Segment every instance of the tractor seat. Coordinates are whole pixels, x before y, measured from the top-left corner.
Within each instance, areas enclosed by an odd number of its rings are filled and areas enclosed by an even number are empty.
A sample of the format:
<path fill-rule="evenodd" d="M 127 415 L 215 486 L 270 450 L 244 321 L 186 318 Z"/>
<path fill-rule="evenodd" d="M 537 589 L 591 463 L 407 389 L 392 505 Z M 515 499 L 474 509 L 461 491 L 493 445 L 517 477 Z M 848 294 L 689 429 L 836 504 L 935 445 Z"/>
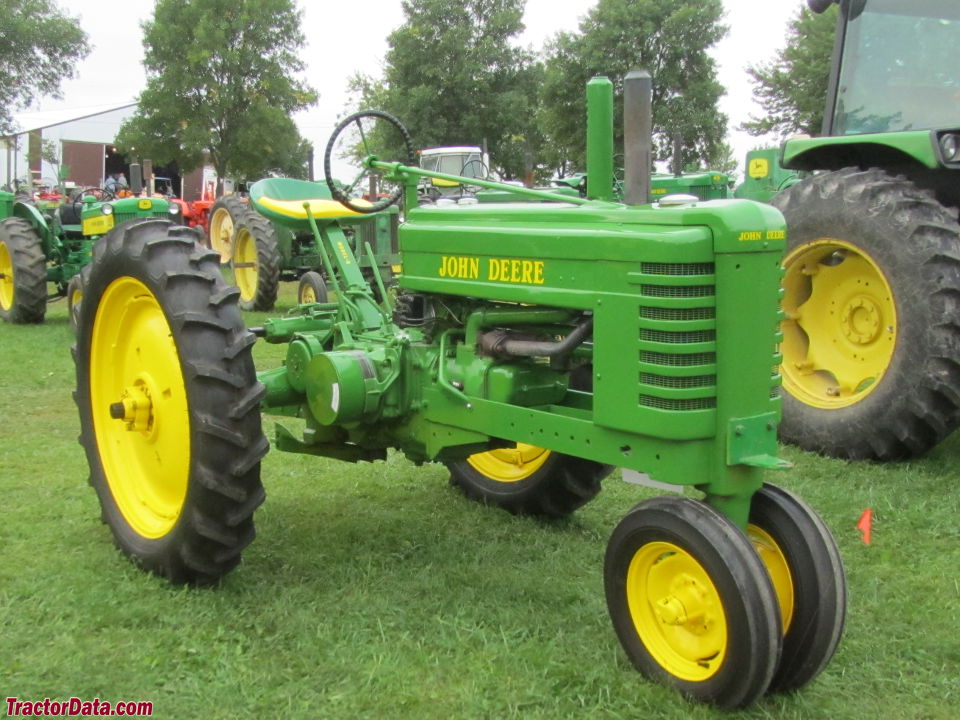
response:
<path fill-rule="evenodd" d="M 83 205 L 81 202 L 64 202 L 57 210 L 61 225 L 66 226 L 78 226 L 82 224 L 81 216 L 81 212 Z"/>
<path fill-rule="evenodd" d="M 309 208 L 310 213 L 319 224 L 341 218 L 363 216 L 331 198 L 329 190 L 324 184 L 288 178 L 268 178 L 255 182 L 250 189 L 250 200 L 259 213 L 278 224 L 295 229 L 309 229 L 309 222 L 306 204 Z M 359 205 L 367 202 L 363 200 L 354 200 Z"/>

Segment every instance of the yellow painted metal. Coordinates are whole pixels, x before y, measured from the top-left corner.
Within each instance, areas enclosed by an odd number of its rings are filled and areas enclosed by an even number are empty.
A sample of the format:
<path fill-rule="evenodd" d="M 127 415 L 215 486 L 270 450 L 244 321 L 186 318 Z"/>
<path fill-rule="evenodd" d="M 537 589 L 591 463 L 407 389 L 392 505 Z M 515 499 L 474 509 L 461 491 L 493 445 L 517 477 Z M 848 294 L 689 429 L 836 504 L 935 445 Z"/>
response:
<path fill-rule="evenodd" d="M 234 279 L 241 292 L 241 298 L 248 302 L 254 299 L 257 291 L 258 273 L 258 267 L 256 239 L 247 227 L 239 227 L 236 233 L 233 263 L 234 273 Z"/>
<path fill-rule="evenodd" d="M 316 303 L 317 301 L 316 293 L 312 285 L 306 284 L 305 283 L 301 288 L 300 292 L 299 303 L 302 304 Z"/>
<path fill-rule="evenodd" d="M 105 234 L 115 226 L 115 219 L 112 213 L 107 215 L 101 215 L 82 219 L 82 233 L 85 235 L 100 235 Z"/>
<path fill-rule="evenodd" d="M 191 449 L 188 401 L 178 353 L 168 322 L 157 299 L 143 283 L 134 278 L 123 276 L 114 280 L 104 292 L 97 309 L 91 337 L 89 381 L 91 410 L 97 449 L 106 482 L 120 512 L 133 531 L 143 538 L 156 539 L 164 537 L 174 529 L 182 511 L 188 491 Z M 114 418 L 110 407 L 123 407 L 122 418 Z"/>
<path fill-rule="evenodd" d="M 551 455 L 551 451 L 532 445 L 520 443 L 513 447 L 498 449 L 472 455 L 468 459 L 468 463 L 476 470 L 491 480 L 508 483 L 521 481 L 530 477 L 544 465 Z"/>
<path fill-rule="evenodd" d="M 232 217 L 226 208 L 218 207 L 212 214 L 209 221 L 209 233 L 211 248 L 221 255 L 221 263 L 229 262 L 233 254 L 233 241 L 234 225 Z"/>
<path fill-rule="evenodd" d="M 783 388 L 804 404 L 823 409 L 836 409 L 852 405 L 862 400 L 878 386 L 890 364 L 897 341 L 897 315 L 893 292 L 883 272 L 866 252 L 845 241 L 829 238 L 822 238 L 794 249 L 785 260 L 783 341 L 781 345 Z"/>
<path fill-rule="evenodd" d="M 3 310 L 8 311 L 13 307 L 15 287 L 14 282 L 14 271 L 12 257 L 6 242 L 0 243 L 0 306 Z"/>
<path fill-rule="evenodd" d="M 318 219 L 333 219 L 361 215 L 361 214 L 344 206 L 338 201 L 330 199 L 284 200 L 263 196 L 257 199 L 258 204 L 269 210 L 288 217 L 304 220 L 308 218 L 307 206 L 309 206 L 309 214 Z M 369 207 L 373 204 L 363 199 L 353 199 L 350 201 L 359 206 Z"/>
<path fill-rule="evenodd" d="M 789 564 L 778 543 L 765 531 L 756 525 L 750 524 L 747 528 L 747 535 L 764 564 L 771 578 L 780 608 L 784 635 L 789 630 L 792 622 L 795 606 L 795 590 Z"/>
<path fill-rule="evenodd" d="M 669 674 L 684 681 L 702 682 L 717 674 L 727 654 L 728 640 L 727 622 L 720 595 L 705 568 L 690 554 L 682 548 L 669 542 L 655 541 L 641 545 L 631 560 L 626 577 L 626 592 L 629 611 L 638 636 L 654 660 Z"/>

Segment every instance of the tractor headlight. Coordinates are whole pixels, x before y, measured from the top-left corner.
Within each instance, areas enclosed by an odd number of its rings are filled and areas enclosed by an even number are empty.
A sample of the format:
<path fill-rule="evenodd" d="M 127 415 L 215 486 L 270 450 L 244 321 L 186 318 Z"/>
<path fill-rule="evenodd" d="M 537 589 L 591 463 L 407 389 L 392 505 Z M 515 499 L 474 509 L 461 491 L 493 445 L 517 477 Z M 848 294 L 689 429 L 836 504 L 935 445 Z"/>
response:
<path fill-rule="evenodd" d="M 101 208 L 101 210 L 102 214 L 106 215 L 110 215 L 113 213 L 113 209 L 112 205 L 106 204 L 104 204 Z"/>
<path fill-rule="evenodd" d="M 940 136 L 939 143 L 943 159 L 947 162 L 957 162 L 960 158 L 960 135 L 953 133 L 946 133 Z"/>
<path fill-rule="evenodd" d="M 180 213 L 180 206 L 176 203 L 172 203 L 169 205 L 168 212 L 172 215 L 176 215 Z"/>

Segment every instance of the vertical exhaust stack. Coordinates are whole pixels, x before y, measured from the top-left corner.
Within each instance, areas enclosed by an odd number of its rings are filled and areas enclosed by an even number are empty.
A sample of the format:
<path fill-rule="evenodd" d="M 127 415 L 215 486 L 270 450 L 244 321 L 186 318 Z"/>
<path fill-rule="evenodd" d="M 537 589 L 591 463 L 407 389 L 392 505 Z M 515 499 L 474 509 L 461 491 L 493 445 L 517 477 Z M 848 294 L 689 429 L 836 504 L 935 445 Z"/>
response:
<path fill-rule="evenodd" d="M 134 162 L 129 164 L 130 184 L 130 190 L 134 196 L 139 196 L 143 189 L 142 171 L 141 166 L 139 163 Z"/>
<path fill-rule="evenodd" d="M 613 133 L 613 84 L 608 78 L 599 76 L 591 79 L 587 84 L 587 198 L 614 202 Z"/>
<path fill-rule="evenodd" d="M 625 153 L 624 202 L 629 205 L 637 205 L 649 203 L 652 160 L 652 79 L 649 73 L 643 70 L 633 70 L 628 73 L 624 82 L 624 147 Z"/>

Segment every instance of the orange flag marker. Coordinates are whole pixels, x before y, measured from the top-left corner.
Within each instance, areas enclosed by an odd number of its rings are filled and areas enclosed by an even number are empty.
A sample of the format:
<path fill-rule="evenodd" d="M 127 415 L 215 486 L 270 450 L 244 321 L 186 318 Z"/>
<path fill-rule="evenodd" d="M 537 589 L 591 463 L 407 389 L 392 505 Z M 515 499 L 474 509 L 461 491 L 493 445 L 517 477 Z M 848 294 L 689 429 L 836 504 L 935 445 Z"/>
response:
<path fill-rule="evenodd" d="M 868 507 L 862 514 L 856 526 L 858 530 L 860 530 L 862 534 L 864 544 L 869 545 L 871 544 L 872 514 L 872 510 Z"/>

